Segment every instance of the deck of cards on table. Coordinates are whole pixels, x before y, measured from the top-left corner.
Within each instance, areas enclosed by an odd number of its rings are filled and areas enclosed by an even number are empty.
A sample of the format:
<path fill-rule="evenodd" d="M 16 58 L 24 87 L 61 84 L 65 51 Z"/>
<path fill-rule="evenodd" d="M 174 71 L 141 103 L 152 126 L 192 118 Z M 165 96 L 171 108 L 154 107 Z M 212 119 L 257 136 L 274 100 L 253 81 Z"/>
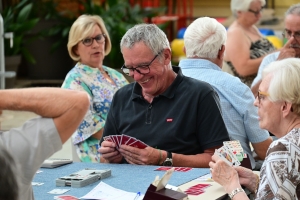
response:
<path fill-rule="evenodd" d="M 225 145 L 220 148 L 215 150 L 215 154 L 216 154 L 227 163 L 231 166 L 233 165 L 235 166 L 239 166 L 241 163 L 243 159 L 247 157 L 247 154 L 245 154 L 241 145 L 239 141 L 238 140 L 235 140 L 231 141 L 224 141 L 223 144 Z"/>
<path fill-rule="evenodd" d="M 136 138 L 127 135 L 121 134 L 123 135 L 111 135 L 103 137 L 103 138 L 105 141 L 114 142 L 116 145 L 117 150 L 120 146 L 121 145 L 126 145 L 142 149 L 146 148 L 148 145 L 141 141 Z"/>

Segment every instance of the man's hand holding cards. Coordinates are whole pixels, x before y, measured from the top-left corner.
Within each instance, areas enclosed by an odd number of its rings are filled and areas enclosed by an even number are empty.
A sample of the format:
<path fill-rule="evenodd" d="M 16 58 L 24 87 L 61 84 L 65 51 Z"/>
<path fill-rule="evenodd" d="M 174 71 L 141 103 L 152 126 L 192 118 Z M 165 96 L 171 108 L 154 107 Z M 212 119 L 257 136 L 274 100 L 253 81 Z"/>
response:
<path fill-rule="evenodd" d="M 136 138 L 127 135 L 121 134 L 123 135 L 113 135 L 105 136 L 103 139 L 106 141 L 112 142 L 116 144 L 116 147 L 118 150 L 121 145 L 126 145 L 134 147 L 141 149 L 143 149 L 147 147 L 148 145 L 141 141 Z"/>

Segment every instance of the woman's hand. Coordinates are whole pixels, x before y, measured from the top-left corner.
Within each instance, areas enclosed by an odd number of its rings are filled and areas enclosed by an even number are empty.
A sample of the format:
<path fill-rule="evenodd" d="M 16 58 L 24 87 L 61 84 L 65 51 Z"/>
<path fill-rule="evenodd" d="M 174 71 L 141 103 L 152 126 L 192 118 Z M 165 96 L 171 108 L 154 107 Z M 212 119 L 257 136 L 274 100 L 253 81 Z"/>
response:
<path fill-rule="evenodd" d="M 255 192 L 255 191 L 257 188 L 258 183 L 257 182 L 259 181 L 257 177 L 258 176 L 254 174 L 252 170 L 242 167 L 238 166 L 233 168 L 237 171 L 239 178 L 240 184 L 244 186 L 250 190 L 251 192 Z"/>
<path fill-rule="evenodd" d="M 234 189 L 239 188 L 241 188 L 237 171 L 231 166 L 230 166 L 217 155 L 213 155 L 212 157 L 212 161 L 209 164 L 209 165 L 211 169 L 212 179 L 216 182 L 223 186 L 225 190 L 227 193 L 231 193 Z"/>

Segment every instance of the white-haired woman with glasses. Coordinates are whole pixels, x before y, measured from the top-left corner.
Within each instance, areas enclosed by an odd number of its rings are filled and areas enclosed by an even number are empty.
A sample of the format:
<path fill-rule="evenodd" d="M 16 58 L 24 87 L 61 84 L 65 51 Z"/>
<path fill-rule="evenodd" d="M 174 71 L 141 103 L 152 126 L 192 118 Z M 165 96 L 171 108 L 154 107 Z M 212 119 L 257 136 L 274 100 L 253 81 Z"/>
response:
<path fill-rule="evenodd" d="M 97 150 L 99 147 L 99 141 L 102 136 L 103 129 L 114 93 L 120 88 L 128 83 L 125 77 L 120 73 L 113 69 L 103 65 L 103 61 L 106 55 L 108 55 L 111 49 L 111 43 L 109 35 L 102 19 L 102 18 L 96 15 L 81 15 L 73 24 L 69 32 L 68 51 L 71 58 L 77 62 L 74 68 L 70 70 L 65 79 L 62 88 L 85 91 L 91 96 L 90 108 L 82 122 L 72 137 L 73 144 L 75 145 L 78 156 L 82 162 L 100 162 L 100 156 Z"/>
<path fill-rule="evenodd" d="M 231 0 L 231 10 L 236 20 L 229 26 L 227 33 L 228 38 L 225 45 L 226 47 L 224 58 L 224 60 L 228 65 L 233 75 L 239 77 L 241 80 L 243 82 L 250 87 L 253 80 L 256 76 L 259 66 L 264 56 L 271 52 L 275 50 L 274 46 L 265 38 L 264 38 L 255 25 L 261 17 L 261 13 L 264 5 L 265 5 L 265 0 Z"/>
<path fill-rule="evenodd" d="M 266 129 L 273 133 L 279 139 L 272 142 L 267 152 L 266 158 L 260 171 L 260 178 L 250 170 L 242 167 L 232 167 L 228 165 L 217 156 L 215 155 L 212 157 L 213 161 L 209 164 L 211 168 L 212 178 L 223 186 L 227 193 L 234 199 L 242 200 L 247 198 L 241 187 L 242 184 L 256 195 L 255 199 L 262 199 L 266 200 L 271 199 L 300 199 L 300 107 L 300 60 L 296 58 L 288 58 L 283 60 L 271 63 L 263 72 L 263 78 L 259 88 L 258 95 L 253 105 L 258 106 L 259 124 L 262 129 Z"/>

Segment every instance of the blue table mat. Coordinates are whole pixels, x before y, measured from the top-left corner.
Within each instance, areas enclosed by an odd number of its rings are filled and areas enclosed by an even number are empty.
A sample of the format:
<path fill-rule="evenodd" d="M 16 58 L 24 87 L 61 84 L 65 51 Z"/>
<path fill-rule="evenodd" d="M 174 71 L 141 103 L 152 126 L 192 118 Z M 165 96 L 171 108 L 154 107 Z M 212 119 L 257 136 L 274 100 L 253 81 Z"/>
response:
<path fill-rule="evenodd" d="M 141 165 L 121 164 L 83 163 L 79 162 L 74 162 L 74 163 L 51 169 L 42 168 L 39 170 L 44 171 L 35 175 L 33 182 L 41 182 L 45 184 L 38 186 L 33 186 L 33 190 L 35 198 L 35 200 L 50 200 L 54 199 L 54 196 L 59 196 L 46 193 L 54 189 L 71 189 L 68 191 L 62 195 L 72 195 L 78 197 L 78 198 L 83 196 L 93 189 L 97 185 L 102 181 L 107 184 L 118 189 L 124 190 L 130 192 L 140 192 L 145 194 L 149 186 L 154 180 L 157 175 L 161 178 L 165 173 L 165 171 L 154 171 L 160 166 L 145 166 Z M 100 180 L 94 183 L 87 186 L 81 188 L 63 187 L 56 187 L 55 180 L 60 177 L 69 175 L 76 172 L 86 168 L 95 169 L 100 170 L 111 169 L 111 177 Z M 190 181 L 203 175 L 210 173 L 208 168 L 193 168 L 187 172 L 180 172 L 174 171 L 168 183 L 175 186 L 178 186 Z"/>

